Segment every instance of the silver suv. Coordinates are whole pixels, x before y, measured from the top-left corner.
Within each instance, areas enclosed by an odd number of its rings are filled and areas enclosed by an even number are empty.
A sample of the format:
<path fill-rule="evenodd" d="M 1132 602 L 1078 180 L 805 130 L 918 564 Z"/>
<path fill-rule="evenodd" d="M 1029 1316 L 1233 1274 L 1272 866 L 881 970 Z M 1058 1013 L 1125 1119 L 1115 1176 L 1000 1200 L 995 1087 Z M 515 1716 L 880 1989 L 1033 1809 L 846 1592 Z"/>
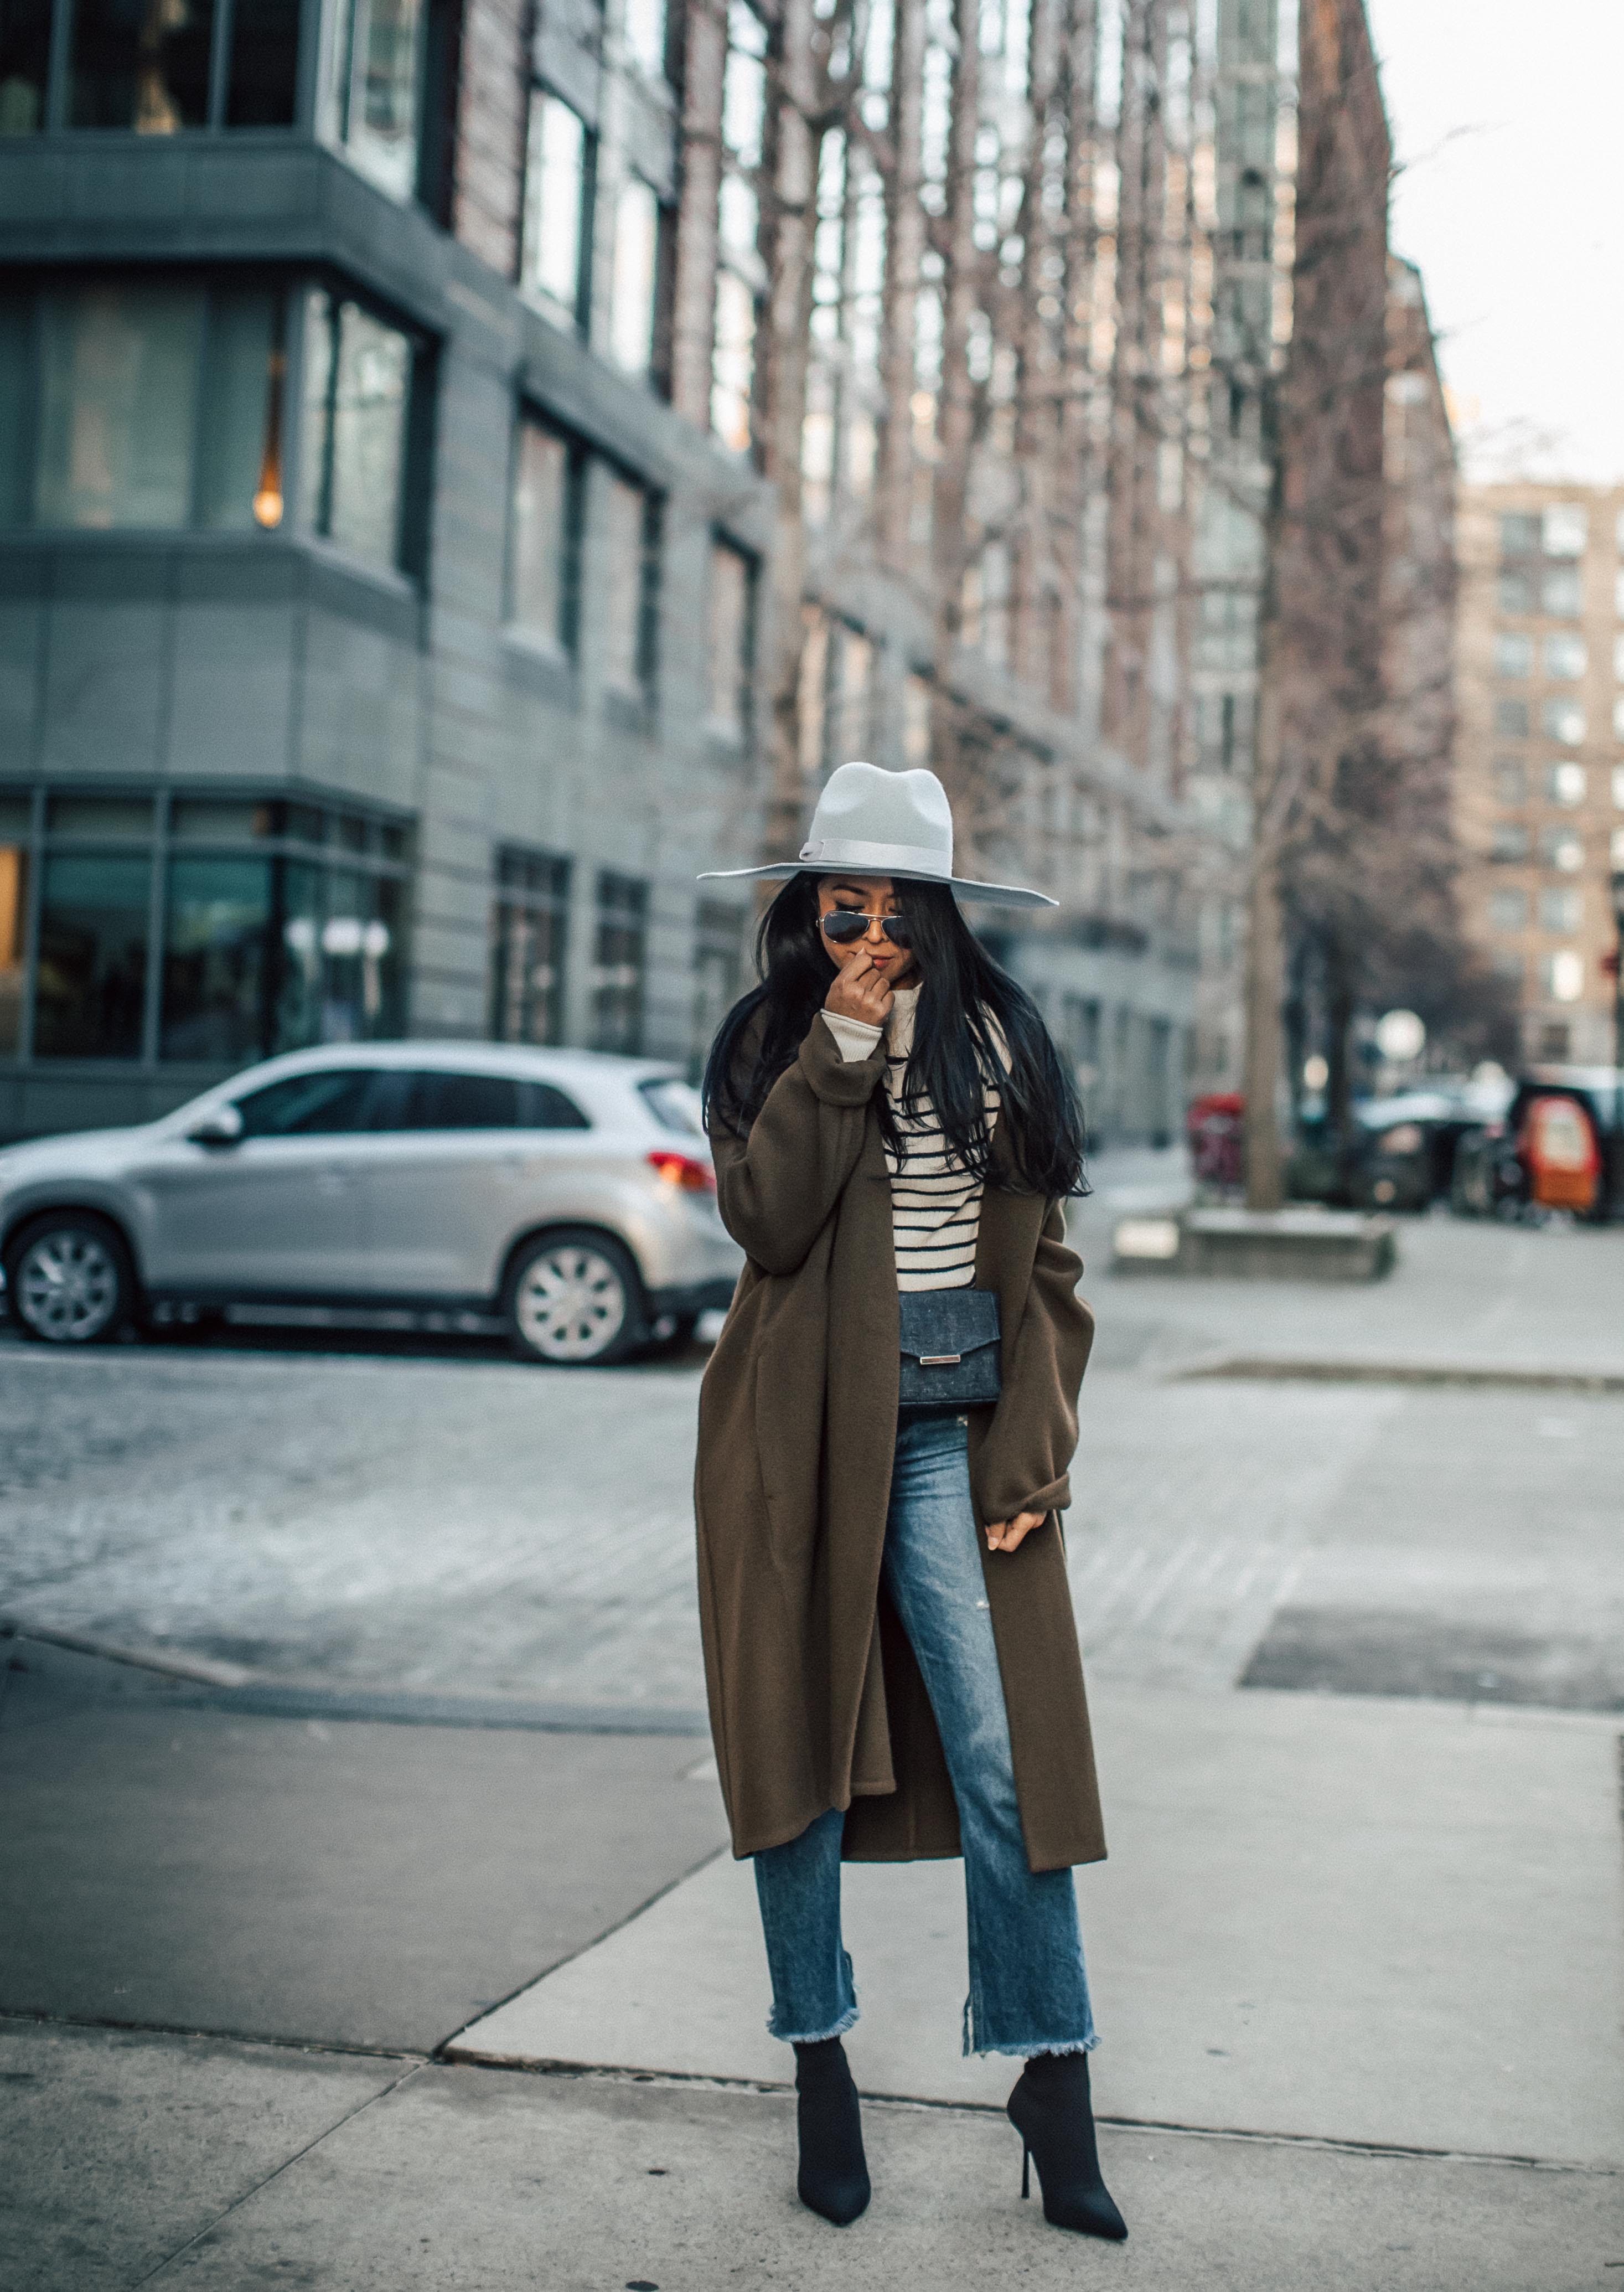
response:
<path fill-rule="evenodd" d="M 48 1343 L 84 1344 L 109 1336 L 138 1312 L 165 1321 L 232 1304 L 414 1309 L 443 1316 L 500 1316 L 518 1355 L 551 1363 L 607 1364 L 650 1342 L 689 1333 L 701 1311 L 728 1303 L 743 1257 L 718 1216 L 713 1169 L 695 1090 L 671 1066 L 598 1053 L 449 1043 L 331 1046 L 266 1061 L 150 1125 L 42 1140 L 0 1152 L 0 1254 L 13 1319 L 24 1334 Z"/>

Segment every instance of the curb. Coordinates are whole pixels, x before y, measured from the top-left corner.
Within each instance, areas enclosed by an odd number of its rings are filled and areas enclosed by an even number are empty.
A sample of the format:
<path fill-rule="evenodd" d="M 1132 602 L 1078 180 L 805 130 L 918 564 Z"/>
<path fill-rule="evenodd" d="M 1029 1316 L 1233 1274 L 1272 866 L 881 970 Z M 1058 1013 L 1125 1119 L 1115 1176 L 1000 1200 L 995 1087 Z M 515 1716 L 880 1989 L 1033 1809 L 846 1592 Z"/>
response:
<path fill-rule="evenodd" d="M 1166 1382 L 1236 1380 L 1386 1384 L 1419 1387 L 1551 1392 L 1598 1395 L 1624 1394 L 1624 1369 L 1548 1368 L 1452 1362 L 1427 1363 L 1225 1354 L 1167 1370 Z"/>

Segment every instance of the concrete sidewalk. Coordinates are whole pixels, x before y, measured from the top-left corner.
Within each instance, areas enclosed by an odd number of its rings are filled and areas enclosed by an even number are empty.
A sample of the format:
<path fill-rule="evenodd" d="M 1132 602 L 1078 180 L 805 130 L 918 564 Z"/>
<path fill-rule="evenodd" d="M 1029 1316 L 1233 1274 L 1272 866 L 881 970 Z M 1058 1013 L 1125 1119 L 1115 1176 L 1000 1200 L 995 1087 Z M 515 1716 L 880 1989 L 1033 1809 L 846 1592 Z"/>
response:
<path fill-rule="evenodd" d="M 714 2292 L 717 2287 L 979 2288 L 989 2280 L 1290 2292 L 1577 2292 L 1624 2264 L 1624 2107 L 1616 1722 L 1575 1715 L 1270 1694 L 1108 1691 L 1097 1700 L 1114 1859 L 1079 1877 L 1105 2045 L 1096 2061 L 1106 2169 L 1133 2230 L 1121 2250 L 1058 2235 L 1017 2197 L 1018 2147 L 1001 2112 L 1011 2068 L 958 2056 L 964 1944 L 958 1865 L 852 1870 L 849 1928 L 866 2014 L 851 2046 L 866 2107 L 876 2201 L 850 2231 L 833 2231 L 795 2203 L 788 2054 L 761 2030 L 767 1985 L 748 1871 L 725 1853 L 716 1784 L 694 1741 L 255 1717 L 142 1695 L 101 1696 L 83 1660 L 14 1677 L 0 1723 L 4 1957 L 0 1962 L 0 2281 L 8 2292 L 109 2292 L 149 2283 L 391 2292 L 540 2285 L 551 2292 Z M 301 1820 L 321 1852 L 293 1855 Z"/>

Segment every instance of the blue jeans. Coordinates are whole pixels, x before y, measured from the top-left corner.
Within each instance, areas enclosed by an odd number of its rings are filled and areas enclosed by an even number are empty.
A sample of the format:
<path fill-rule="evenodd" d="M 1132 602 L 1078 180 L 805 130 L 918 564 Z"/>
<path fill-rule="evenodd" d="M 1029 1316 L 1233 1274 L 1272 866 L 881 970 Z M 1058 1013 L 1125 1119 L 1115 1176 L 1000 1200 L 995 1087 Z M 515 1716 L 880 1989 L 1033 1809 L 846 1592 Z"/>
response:
<path fill-rule="evenodd" d="M 964 1857 L 970 1986 L 964 2018 L 963 2051 L 1017 2055 L 1090 2050 L 1096 2043 L 1071 1870 L 1030 1871 L 1016 1792 L 1009 1734 L 969 1484 L 965 1420 L 948 1416 L 900 1422 L 882 1559 L 885 1586 L 919 1664 L 936 1718 L 958 1807 Z M 768 2029 L 786 2042 L 811 2042 L 843 2033 L 858 2019 L 851 1963 L 842 1943 L 840 1917 L 842 1811 L 830 1809 L 795 1839 L 757 1854 L 753 1861 L 775 2002 Z"/>

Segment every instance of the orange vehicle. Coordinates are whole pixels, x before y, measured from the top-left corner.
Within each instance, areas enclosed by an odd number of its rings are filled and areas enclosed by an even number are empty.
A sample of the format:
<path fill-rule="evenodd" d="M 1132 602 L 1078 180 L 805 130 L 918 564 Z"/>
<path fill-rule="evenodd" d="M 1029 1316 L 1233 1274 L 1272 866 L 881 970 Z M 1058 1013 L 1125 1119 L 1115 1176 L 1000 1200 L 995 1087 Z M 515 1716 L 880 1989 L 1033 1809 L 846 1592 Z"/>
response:
<path fill-rule="evenodd" d="M 1527 1174 L 1529 1199 L 1534 1204 L 1589 1215 L 1596 1207 L 1602 1177 L 1602 1159 L 1596 1132 L 1584 1109 L 1572 1096 L 1550 1094 L 1532 1097 L 1525 1107 L 1517 1148 Z"/>

